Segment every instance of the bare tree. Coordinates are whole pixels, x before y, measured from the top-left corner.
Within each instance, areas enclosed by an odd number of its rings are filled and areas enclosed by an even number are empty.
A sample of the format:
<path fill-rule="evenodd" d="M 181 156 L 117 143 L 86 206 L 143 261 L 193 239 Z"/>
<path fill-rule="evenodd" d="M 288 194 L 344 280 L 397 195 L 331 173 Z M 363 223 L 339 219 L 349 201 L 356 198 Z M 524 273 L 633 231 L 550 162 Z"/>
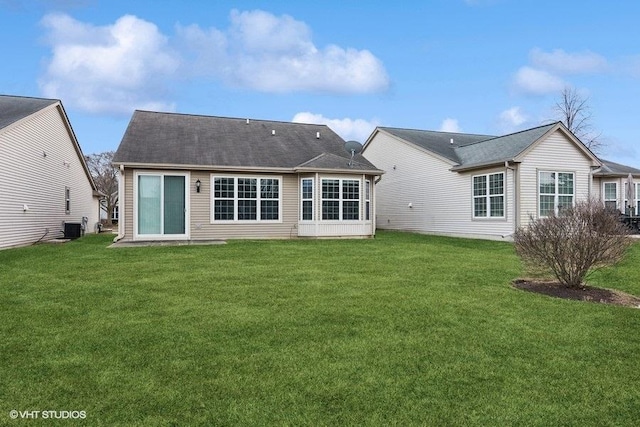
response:
<path fill-rule="evenodd" d="M 526 264 L 530 267 L 550 273 L 562 284 L 568 287 L 577 288 L 583 287 L 585 278 L 596 269 L 614 264 L 621 260 L 632 242 L 628 235 L 630 229 L 620 221 L 617 213 L 604 207 L 600 201 L 594 200 L 578 201 L 574 207 L 563 209 L 560 213 L 536 220 L 532 220 L 530 224 L 517 230 L 514 234 L 514 240 L 516 251 Z"/>
<path fill-rule="evenodd" d="M 601 139 L 601 133 L 594 130 L 592 126 L 592 114 L 588 103 L 589 99 L 582 96 L 578 93 L 576 89 L 570 86 L 565 86 L 554 106 L 554 110 L 558 117 L 573 134 L 577 137 L 591 150 L 597 154 L 604 145 Z"/>
<path fill-rule="evenodd" d="M 85 156 L 86 161 L 97 188 L 104 196 L 104 203 L 107 213 L 106 225 L 112 225 L 112 213 L 118 201 L 118 170 L 112 163 L 114 151 L 108 151 L 106 152 L 92 154 Z"/>

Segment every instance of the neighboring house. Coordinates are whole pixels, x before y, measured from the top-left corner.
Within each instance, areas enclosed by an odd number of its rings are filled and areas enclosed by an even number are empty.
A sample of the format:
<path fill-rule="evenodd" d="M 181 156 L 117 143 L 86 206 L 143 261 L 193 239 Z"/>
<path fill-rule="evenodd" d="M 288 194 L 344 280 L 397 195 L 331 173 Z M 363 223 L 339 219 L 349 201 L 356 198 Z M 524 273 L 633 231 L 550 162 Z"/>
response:
<path fill-rule="evenodd" d="M 79 223 L 88 232 L 94 232 L 99 214 L 99 197 L 80 148 L 60 100 L 0 95 L 0 193 L 0 248 L 25 245 L 39 241 L 62 237 L 65 230 L 74 234 Z"/>
<path fill-rule="evenodd" d="M 100 205 L 100 222 L 105 221 L 110 218 L 113 224 L 117 223 L 119 216 L 119 206 L 117 202 L 113 207 L 110 214 L 107 211 L 106 201 L 102 198 Z"/>
<path fill-rule="evenodd" d="M 618 208 L 624 204 L 623 183 L 629 172 L 640 178 L 640 171 L 600 160 L 562 124 L 558 122 L 503 136 L 493 136 L 377 127 L 364 145 L 363 155 L 386 173 L 377 186 L 377 228 L 482 238 L 507 238 L 520 226 L 528 224 L 531 218 L 540 218 L 583 199 L 597 197 L 606 201 L 613 194 L 612 183 L 616 183 L 615 196 Z M 640 199 L 640 193 L 636 187 L 636 199 Z"/>
<path fill-rule="evenodd" d="M 198 240 L 240 238 L 344 237 L 369 237 L 375 234 L 374 210 L 375 194 L 375 180 L 383 173 L 357 153 L 353 159 L 344 147 L 345 142 L 326 126 L 320 125 L 141 111 L 135 111 L 114 158 L 114 164 L 120 167 L 119 232 L 117 239 L 134 240 Z"/>
<path fill-rule="evenodd" d="M 594 174 L 594 196 L 603 201 L 606 206 L 626 214 L 636 215 L 640 215 L 640 170 L 635 168 L 623 165 L 606 160 L 601 159 L 603 165 Z M 628 193 L 628 178 L 630 174 L 634 181 L 632 186 L 631 193 Z"/>

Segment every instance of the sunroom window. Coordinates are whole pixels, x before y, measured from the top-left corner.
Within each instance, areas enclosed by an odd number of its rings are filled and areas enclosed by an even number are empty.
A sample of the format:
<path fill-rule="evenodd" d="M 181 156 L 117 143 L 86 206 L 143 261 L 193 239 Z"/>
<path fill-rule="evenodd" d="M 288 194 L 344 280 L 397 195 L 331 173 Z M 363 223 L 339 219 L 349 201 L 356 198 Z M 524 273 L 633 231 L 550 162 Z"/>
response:
<path fill-rule="evenodd" d="M 351 179 L 322 179 L 322 220 L 360 220 L 360 181 Z"/>
<path fill-rule="evenodd" d="M 617 200 L 618 196 L 617 187 L 617 183 L 613 182 L 607 182 L 609 183 L 604 183 L 603 187 L 604 197 L 604 203 L 606 208 L 613 210 L 617 209 Z"/>

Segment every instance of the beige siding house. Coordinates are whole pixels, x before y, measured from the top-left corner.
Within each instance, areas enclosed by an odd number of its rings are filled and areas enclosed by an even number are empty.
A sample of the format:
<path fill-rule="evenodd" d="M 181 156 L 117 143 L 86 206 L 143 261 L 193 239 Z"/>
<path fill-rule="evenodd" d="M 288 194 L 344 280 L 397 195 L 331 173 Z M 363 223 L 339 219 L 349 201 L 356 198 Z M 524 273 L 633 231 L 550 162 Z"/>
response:
<path fill-rule="evenodd" d="M 117 239 L 125 241 L 180 240 L 188 241 L 239 238 L 358 237 L 370 237 L 375 235 L 375 181 L 383 173 L 361 155 L 347 153 L 343 140 L 326 126 L 258 120 L 140 111 L 135 111 L 114 158 L 114 163 L 120 168 L 119 231 Z"/>
<path fill-rule="evenodd" d="M 379 127 L 371 135 L 364 146 L 363 155 L 386 173 L 377 186 L 377 227 L 426 233 L 493 239 L 509 238 L 516 228 L 527 224 L 531 218 L 541 218 L 583 199 L 601 196 L 601 188 L 607 180 L 617 180 L 620 189 L 623 175 L 605 177 L 608 162 L 600 160 L 569 131 L 562 123 L 558 122 L 503 136 L 491 136 Z M 618 203 L 624 202 L 618 192 Z"/>
<path fill-rule="evenodd" d="M 0 100 L 0 190 L 0 248 L 27 245 L 40 241 L 63 237 L 65 229 L 74 231 L 76 225 L 80 224 L 84 232 L 94 232 L 99 217 L 99 201 L 95 186 L 87 168 L 83 155 L 60 100 L 7 96 L 1 95 Z"/>

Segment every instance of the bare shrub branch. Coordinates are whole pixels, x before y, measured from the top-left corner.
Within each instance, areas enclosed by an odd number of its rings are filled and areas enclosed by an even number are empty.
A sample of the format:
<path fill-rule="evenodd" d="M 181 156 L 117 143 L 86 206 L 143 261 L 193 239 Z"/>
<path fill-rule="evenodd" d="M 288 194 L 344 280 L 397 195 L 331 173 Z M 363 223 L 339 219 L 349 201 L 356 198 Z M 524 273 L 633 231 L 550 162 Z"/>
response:
<path fill-rule="evenodd" d="M 558 215 L 552 214 L 546 218 L 531 220 L 529 226 L 519 228 L 514 234 L 515 249 L 518 254 L 529 267 L 542 270 L 552 274 L 562 284 L 568 287 L 583 287 L 585 278 L 592 272 L 602 267 L 612 265 L 621 260 L 631 243 L 628 227 L 620 221 L 618 213 L 607 209 L 598 200 L 588 200 L 576 203 L 574 207 L 565 209 Z"/>

